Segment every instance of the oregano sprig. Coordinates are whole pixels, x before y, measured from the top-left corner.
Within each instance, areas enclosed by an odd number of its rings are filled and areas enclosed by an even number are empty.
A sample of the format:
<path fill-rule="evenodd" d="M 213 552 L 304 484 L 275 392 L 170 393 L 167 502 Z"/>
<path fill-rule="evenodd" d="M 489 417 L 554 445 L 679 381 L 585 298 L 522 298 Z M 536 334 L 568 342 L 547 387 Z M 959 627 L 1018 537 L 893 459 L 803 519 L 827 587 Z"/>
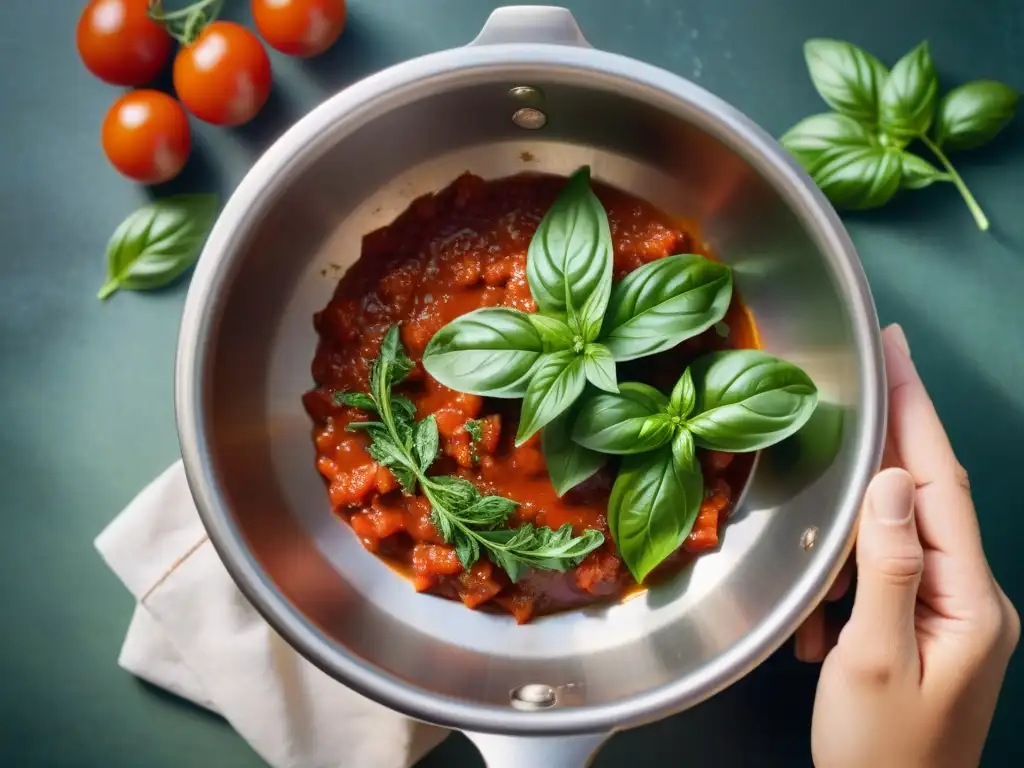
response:
<path fill-rule="evenodd" d="M 922 42 L 887 70 L 876 57 L 846 41 L 812 38 L 803 47 L 810 75 L 816 90 L 835 111 L 806 118 L 787 131 L 779 141 L 802 165 L 836 207 L 855 210 L 879 207 L 888 202 L 899 189 L 920 189 L 938 182 L 951 182 L 962 195 L 979 229 L 988 230 L 989 220 L 947 155 L 947 151 L 981 146 L 994 138 L 1013 118 L 1021 98 L 1014 88 L 993 80 L 980 80 L 961 85 L 939 99 L 939 82 L 927 42 Z M 906 147 L 916 141 L 933 154 L 941 169 Z"/>
<path fill-rule="evenodd" d="M 483 496 L 469 480 L 451 475 L 432 476 L 426 473 L 438 456 L 441 441 L 434 415 L 416 421 L 414 403 L 391 389 L 407 377 L 413 366 L 399 340 L 398 326 L 392 326 L 384 337 L 379 354 L 371 366 L 369 393 L 341 392 L 335 394 L 336 403 L 357 408 L 367 413 L 371 420 L 349 423 L 351 431 L 363 431 L 372 439 L 368 451 L 375 461 L 390 470 L 406 493 L 415 493 L 417 485 L 431 506 L 431 522 L 445 541 L 453 546 L 463 567 L 468 569 L 485 553 L 516 582 L 526 568 L 565 571 L 576 566 L 584 557 L 604 542 L 603 533 L 590 529 L 575 537 L 568 523 L 557 530 L 526 524 L 515 529 L 507 528 L 508 519 L 517 503 L 501 496 Z M 470 420 L 465 427 L 475 441 L 482 437 L 480 422 Z"/>

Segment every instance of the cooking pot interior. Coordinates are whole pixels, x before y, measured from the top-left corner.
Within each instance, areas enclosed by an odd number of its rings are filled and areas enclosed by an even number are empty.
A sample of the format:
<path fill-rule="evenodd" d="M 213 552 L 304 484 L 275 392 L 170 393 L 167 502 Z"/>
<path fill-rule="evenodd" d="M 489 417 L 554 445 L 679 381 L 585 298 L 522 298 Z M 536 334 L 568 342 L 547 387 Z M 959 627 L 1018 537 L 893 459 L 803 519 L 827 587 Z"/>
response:
<path fill-rule="evenodd" d="M 294 607 L 274 614 L 291 632 L 316 634 L 326 647 L 412 687 L 476 704 L 510 708 L 510 690 L 531 682 L 554 686 L 560 709 L 608 704 L 687 678 L 703 697 L 726 670 L 754 662 L 742 645 L 781 610 L 799 619 L 808 589 L 821 589 L 849 541 L 853 504 L 846 493 L 866 438 L 863 408 L 871 382 L 855 329 L 865 310 L 856 268 L 825 254 L 825 238 L 799 193 L 773 177 L 772 165 L 740 144 L 730 110 L 715 116 L 693 103 L 613 75 L 570 66 L 481 66 L 397 88 L 341 116 L 309 140 L 245 213 L 225 252 L 205 256 L 230 262 L 204 309 L 209 341 L 198 349 L 195 369 L 203 372 L 199 405 L 209 476 L 264 579 Z M 680 217 L 699 220 L 706 241 L 735 271 L 737 288 L 754 313 L 767 350 L 802 365 L 819 385 L 823 403 L 802 434 L 761 456 L 739 509 L 725 529 L 721 548 L 659 587 L 620 604 L 540 618 L 518 627 L 509 617 L 468 610 L 463 605 L 415 593 L 407 580 L 363 549 L 347 525 L 333 516 L 314 461 L 310 421 L 301 404 L 316 344 L 311 315 L 326 304 L 338 279 L 359 255 L 363 235 L 388 223 L 417 196 L 440 189 L 466 170 L 490 178 L 531 171 L 567 174 L 586 163 L 601 182 L 629 191 Z M 525 130 L 511 120 L 523 103 L 508 94 L 517 85 L 541 90 L 532 102 L 548 119 L 540 130 Z"/>

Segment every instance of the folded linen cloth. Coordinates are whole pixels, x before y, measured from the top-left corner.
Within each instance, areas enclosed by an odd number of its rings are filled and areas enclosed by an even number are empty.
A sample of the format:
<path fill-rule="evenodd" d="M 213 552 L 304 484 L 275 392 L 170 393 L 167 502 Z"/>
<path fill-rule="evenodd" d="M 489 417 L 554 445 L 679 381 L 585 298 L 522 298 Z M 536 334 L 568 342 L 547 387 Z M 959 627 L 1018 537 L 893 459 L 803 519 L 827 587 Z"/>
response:
<path fill-rule="evenodd" d="M 120 666 L 139 677 L 222 715 L 266 762 L 275 768 L 407 768 L 445 738 L 448 731 L 414 721 L 364 698 L 330 678 L 294 651 L 262 618 L 238 590 L 209 541 L 191 497 L 181 462 L 177 462 L 144 489 L 94 542 L 102 557 L 138 601 L 119 659 Z"/>

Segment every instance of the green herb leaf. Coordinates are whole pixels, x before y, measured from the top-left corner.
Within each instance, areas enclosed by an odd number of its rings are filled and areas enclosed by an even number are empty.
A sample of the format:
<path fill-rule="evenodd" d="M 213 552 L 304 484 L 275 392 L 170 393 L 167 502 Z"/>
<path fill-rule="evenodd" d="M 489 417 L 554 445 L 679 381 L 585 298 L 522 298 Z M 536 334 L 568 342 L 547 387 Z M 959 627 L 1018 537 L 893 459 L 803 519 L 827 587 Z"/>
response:
<path fill-rule="evenodd" d="M 728 267 L 698 255 L 684 254 L 653 261 L 632 272 L 614 286 L 605 316 L 601 341 L 608 347 L 615 360 L 623 361 L 651 355 L 672 348 L 685 340 L 702 332 L 724 317 L 732 297 L 732 273 Z"/>
<path fill-rule="evenodd" d="M 1003 83 L 991 80 L 978 80 L 960 86 L 948 92 L 939 105 L 934 134 L 937 145 L 953 150 L 975 148 L 992 140 L 1012 119 L 1020 102 L 1020 93 Z"/>
<path fill-rule="evenodd" d="M 756 451 L 777 443 L 799 430 L 812 415 L 818 400 L 817 389 L 807 374 L 795 365 L 758 350 L 735 350 L 712 353 L 697 359 L 691 366 L 696 394 L 694 413 L 686 423 L 697 445 L 707 449 L 734 452 Z"/>
<path fill-rule="evenodd" d="M 549 354 L 538 365 L 526 391 L 522 406 L 519 428 L 516 437 L 516 446 L 520 445 L 557 416 L 567 410 L 583 391 L 586 383 L 583 357 L 569 349 Z"/>
<path fill-rule="evenodd" d="M 465 422 L 464 428 L 468 434 L 469 433 L 471 440 L 474 444 L 480 442 L 483 438 L 482 425 L 482 421 L 477 419 L 470 419 Z"/>
<path fill-rule="evenodd" d="M 918 137 L 926 133 L 934 117 L 938 94 L 939 82 L 926 40 L 903 57 L 894 65 L 880 95 L 880 126 L 886 134 L 906 140 Z"/>
<path fill-rule="evenodd" d="M 542 450 L 550 479 L 559 497 L 595 474 L 607 461 L 607 456 L 583 447 L 571 439 L 571 429 L 578 413 L 578 403 L 550 422 L 543 429 L 541 438 Z"/>
<path fill-rule="evenodd" d="M 527 277 L 531 292 L 541 314 L 562 320 L 577 334 L 582 334 L 584 342 L 595 340 L 600 329 L 612 284 L 612 242 L 606 212 L 590 187 L 589 167 L 583 167 L 573 174 L 543 219 L 530 243 L 527 258 Z"/>
<path fill-rule="evenodd" d="M 140 290 L 156 289 L 168 285 L 194 265 L 216 217 L 218 203 L 216 197 L 211 195 L 184 195 L 161 199 L 141 208 L 127 218 L 115 231 L 107 247 L 107 278 L 97 297 L 104 300 L 119 289 Z"/>
<path fill-rule="evenodd" d="M 695 451 L 695 442 L 692 434 L 687 428 L 678 429 L 673 437 L 671 446 L 673 458 L 677 465 L 684 469 L 692 471 L 699 468 L 697 462 Z"/>
<path fill-rule="evenodd" d="M 878 207 L 886 203 L 899 190 L 902 170 L 901 150 L 889 147 L 869 147 L 867 148 L 838 150 L 812 172 L 811 177 L 836 207 L 851 210 L 862 210 Z"/>
<path fill-rule="evenodd" d="M 692 529 L 703 497 L 703 481 L 699 463 L 688 469 L 676 461 L 671 447 L 666 445 L 654 451 L 625 457 L 612 491 L 608 506 L 608 522 L 610 531 L 620 554 L 635 579 L 641 583 L 654 568 L 681 546 Z"/>
<path fill-rule="evenodd" d="M 567 523 L 556 530 L 546 527 L 536 527 L 529 522 L 518 528 L 480 532 L 479 537 L 488 546 L 488 553 L 495 562 L 506 571 L 513 582 L 517 582 L 524 568 L 531 567 L 564 572 L 578 565 L 585 556 L 602 545 L 605 539 L 599 530 L 588 529 L 580 536 L 574 536 L 571 525 Z"/>
<path fill-rule="evenodd" d="M 583 400 L 572 431 L 572 439 L 583 447 L 603 453 L 618 454 L 631 454 L 647 452 L 666 444 L 671 440 L 675 426 L 667 412 L 669 401 L 662 393 L 649 385 L 633 382 L 621 384 L 619 394 L 596 394 Z"/>
<path fill-rule="evenodd" d="M 574 334 L 566 323 L 556 318 L 538 314 L 527 314 L 528 319 L 535 327 L 542 340 L 544 351 L 548 352 L 574 348 Z"/>
<path fill-rule="evenodd" d="M 375 415 L 377 414 L 377 409 L 374 401 L 368 394 L 357 392 L 335 392 L 332 399 L 336 405 L 354 407 Z"/>
<path fill-rule="evenodd" d="M 867 127 L 848 116 L 835 113 L 825 113 L 812 116 L 800 121 L 781 137 L 780 142 L 800 163 L 813 177 L 820 168 L 837 156 L 853 150 L 880 147 L 878 139 Z"/>
<path fill-rule="evenodd" d="M 431 415 L 416 424 L 414 435 L 414 451 L 421 471 L 425 472 L 434 463 L 439 451 L 439 434 L 435 416 Z"/>
<path fill-rule="evenodd" d="M 901 156 L 901 186 L 906 189 L 920 189 L 928 186 L 938 181 L 949 181 L 949 176 L 920 156 L 904 150 Z"/>
<path fill-rule="evenodd" d="M 490 495 L 482 497 L 472 504 L 464 513 L 465 518 L 475 521 L 476 525 L 483 527 L 504 524 L 509 516 L 516 510 L 516 502 L 503 497 Z"/>
<path fill-rule="evenodd" d="M 871 54 L 848 42 L 828 39 L 811 39 L 804 44 L 804 52 L 809 72 L 815 87 L 824 100 L 835 110 L 865 124 L 872 125 L 878 121 L 878 97 L 888 77 L 887 70 L 881 62 Z"/>
<path fill-rule="evenodd" d="M 543 354 L 543 342 L 540 334 L 526 313 L 504 308 L 483 308 L 461 316 L 441 328 L 427 345 L 423 357 L 424 369 L 437 381 L 457 391 L 502 398 L 515 398 L 524 396 L 535 368 Z"/>
<path fill-rule="evenodd" d="M 616 375 L 615 362 L 608 348 L 601 344 L 589 343 L 584 350 L 584 370 L 587 380 L 596 387 L 605 391 L 614 393 L 618 391 Z"/>
<path fill-rule="evenodd" d="M 687 368 L 677 382 L 672 391 L 669 404 L 669 413 L 674 416 L 685 418 L 692 412 L 695 401 L 695 390 L 691 370 Z"/>

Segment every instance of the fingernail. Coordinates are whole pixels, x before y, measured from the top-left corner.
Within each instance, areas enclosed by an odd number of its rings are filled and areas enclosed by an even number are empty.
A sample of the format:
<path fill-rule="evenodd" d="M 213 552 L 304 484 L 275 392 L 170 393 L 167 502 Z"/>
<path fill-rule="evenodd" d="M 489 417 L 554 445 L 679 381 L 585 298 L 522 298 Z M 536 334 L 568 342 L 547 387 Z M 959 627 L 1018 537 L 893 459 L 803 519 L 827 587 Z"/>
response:
<path fill-rule="evenodd" d="M 909 358 L 911 354 L 909 346 L 905 333 L 899 324 L 892 324 L 887 330 L 889 335 L 898 348 L 902 350 Z"/>
<path fill-rule="evenodd" d="M 885 525 L 894 526 L 904 525 L 910 522 L 914 513 L 915 484 L 912 477 L 903 469 L 888 469 L 877 475 L 871 484 L 869 494 L 869 503 L 872 513 L 879 522 Z"/>

